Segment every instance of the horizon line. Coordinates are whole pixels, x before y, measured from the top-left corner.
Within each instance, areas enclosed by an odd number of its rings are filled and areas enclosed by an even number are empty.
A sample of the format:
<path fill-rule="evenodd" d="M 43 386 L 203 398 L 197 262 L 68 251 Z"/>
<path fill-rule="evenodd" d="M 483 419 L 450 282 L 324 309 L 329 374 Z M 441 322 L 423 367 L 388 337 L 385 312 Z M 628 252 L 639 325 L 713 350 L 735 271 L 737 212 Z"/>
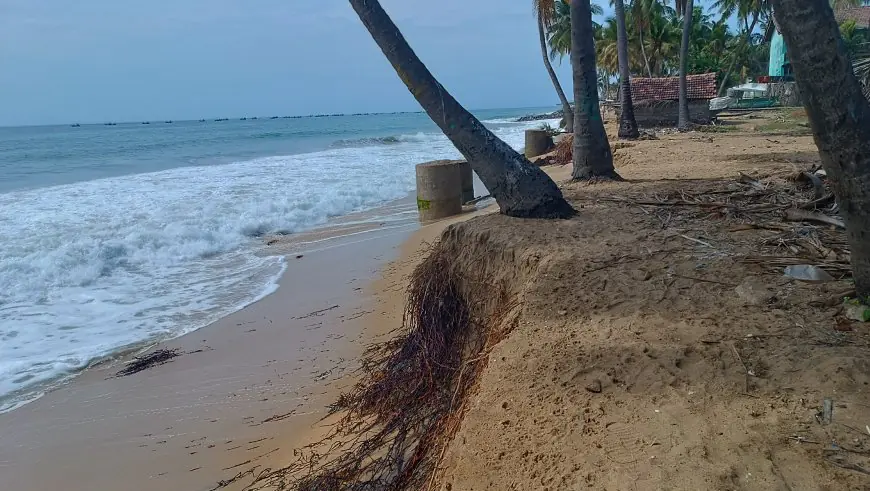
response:
<path fill-rule="evenodd" d="M 416 114 L 426 113 L 423 109 L 416 111 L 395 111 L 373 112 L 339 113 L 326 114 L 322 113 L 316 114 L 280 116 L 252 116 L 230 117 L 214 117 L 194 119 L 182 119 L 176 120 L 166 119 L 131 121 L 110 121 L 81 123 L 75 122 L 44 124 L 0 125 L 0 129 L 68 126 L 69 127 L 94 126 L 139 125 L 186 123 L 193 122 L 218 122 L 286 119 L 301 119 L 335 117 L 351 117 L 385 115 Z M 470 112 L 499 109 L 527 109 L 540 108 L 552 106 L 527 106 L 523 107 L 500 107 L 471 109 Z M 552 107 L 559 106 L 555 103 Z"/>

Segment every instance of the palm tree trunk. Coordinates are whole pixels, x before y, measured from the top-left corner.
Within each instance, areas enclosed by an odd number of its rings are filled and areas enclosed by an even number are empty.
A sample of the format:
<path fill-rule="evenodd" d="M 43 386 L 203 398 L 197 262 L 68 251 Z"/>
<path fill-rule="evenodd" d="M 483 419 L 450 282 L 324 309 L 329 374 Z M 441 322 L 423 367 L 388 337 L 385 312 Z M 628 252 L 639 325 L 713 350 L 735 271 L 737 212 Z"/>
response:
<path fill-rule="evenodd" d="M 644 43 L 643 28 L 639 27 L 638 31 L 639 33 L 639 37 L 640 47 L 648 77 L 652 78 L 653 77 L 648 56 L 647 56 Z"/>
<path fill-rule="evenodd" d="M 618 138 L 629 139 L 635 139 L 639 137 L 638 126 L 634 114 L 630 82 L 630 73 L 628 55 L 628 42 L 625 21 L 625 12 L 623 0 L 615 0 L 614 3 L 617 26 L 617 45 L 620 85 L 621 107 L 618 134 Z"/>
<path fill-rule="evenodd" d="M 499 205 L 502 213 L 517 217 L 562 218 L 572 216 L 575 212 L 564 199 L 560 190 L 544 172 L 492 133 L 453 98 L 435 78 L 413 51 L 399 30 L 377 0 L 349 0 L 350 4 L 407 87 L 430 117 L 468 161 Z"/>
<path fill-rule="evenodd" d="M 758 19 L 758 14 L 753 12 L 753 18 L 751 23 L 748 28 L 746 36 L 742 41 L 740 45 L 733 55 L 729 65 L 723 77 L 717 94 L 721 97 L 725 89 L 727 81 L 737 62 L 738 54 L 742 54 L 742 53 L 748 45 L 751 39 L 752 33 L 756 24 Z"/>
<path fill-rule="evenodd" d="M 865 303 L 870 295 L 870 103 L 864 98 L 841 39 L 840 32 L 828 0 L 773 0 L 775 16 L 785 41 L 797 83 L 804 102 L 823 166 L 831 180 L 841 215 L 846 225 L 846 234 L 851 250 L 851 260 L 857 293 Z"/>
<path fill-rule="evenodd" d="M 775 28 L 772 13 L 764 29 L 764 36 L 763 43 L 770 43 L 773 35 L 776 30 Z"/>
<path fill-rule="evenodd" d="M 573 167 L 572 178 L 577 179 L 620 179 L 613 166 L 612 154 L 602 120 L 599 104 L 596 64 L 592 24 L 590 0 L 573 0 L 571 7 L 571 25 L 572 43 L 571 58 L 574 86 L 575 116 L 573 150 Z"/>
<path fill-rule="evenodd" d="M 563 120 L 565 123 L 565 130 L 569 133 L 573 133 L 573 122 L 574 118 L 573 111 L 549 59 L 543 21 L 539 14 L 538 19 L 538 26 L 539 36 L 542 54 L 545 66 L 562 105 L 563 111 Z"/>
<path fill-rule="evenodd" d="M 690 116 L 688 107 L 687 78 L 689 50 L 693 16 L 693 0 L 685 0 L 682 37 L 680 55 L 679 78 L 678 126 L 678 129 L 682 131 L 690 128 L 691 124 Z"/>

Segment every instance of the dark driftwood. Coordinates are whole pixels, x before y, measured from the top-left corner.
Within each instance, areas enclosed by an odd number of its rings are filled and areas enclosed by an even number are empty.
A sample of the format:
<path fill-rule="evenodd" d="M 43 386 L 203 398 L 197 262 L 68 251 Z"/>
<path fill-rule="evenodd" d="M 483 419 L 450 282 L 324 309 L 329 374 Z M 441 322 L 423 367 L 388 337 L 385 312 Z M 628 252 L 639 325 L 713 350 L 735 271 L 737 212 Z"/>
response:
<path fill-rule="evenodd" d="M 131 375 L 162 364 L 166 363 L 181 354 L 178 349 L 160 349 L 141 356 L 135 357 L 121 370 L 116 373 L 118 377 Z"/>

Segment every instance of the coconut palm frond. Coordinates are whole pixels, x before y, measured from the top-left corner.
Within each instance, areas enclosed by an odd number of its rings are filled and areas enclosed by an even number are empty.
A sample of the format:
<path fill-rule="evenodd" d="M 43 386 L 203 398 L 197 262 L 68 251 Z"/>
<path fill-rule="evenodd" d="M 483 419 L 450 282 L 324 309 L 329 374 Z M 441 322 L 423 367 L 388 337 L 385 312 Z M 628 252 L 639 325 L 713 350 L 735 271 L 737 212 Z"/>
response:
<path fill-rule="evenodd" d="M 866 43 L 862 48 L 861 52 L 855 59 L 853 65 L 856 76 L 863 87 L 863 91 L 866 98 L 870 99 L 870 43 Z"/>
<path fill-rule="evenodd" d="M 550 58 L 554 61 L 558 60 L 561 61 L 564 56 L 570 53 L 571 45 L 571 33 L 570 4 L 569 0 L 554 0 L 554 15 L 552 23 L 546 26 L 547 30 L 548 44 L 550 48 Z M 591 10 L 593 15 L 602 15 L 603 10 L 597 3 L 591 3 Z M 593 29 L 597 30 L 599 27 L 597 23 L 593 22 Z"/>
<path fill-rule="evenodd" d="M 534 15 L 542 22 L 545 27 L 549 27 L 552 26 L 556 19 L 556 4 L 557 0 L 533 0 Z"/>

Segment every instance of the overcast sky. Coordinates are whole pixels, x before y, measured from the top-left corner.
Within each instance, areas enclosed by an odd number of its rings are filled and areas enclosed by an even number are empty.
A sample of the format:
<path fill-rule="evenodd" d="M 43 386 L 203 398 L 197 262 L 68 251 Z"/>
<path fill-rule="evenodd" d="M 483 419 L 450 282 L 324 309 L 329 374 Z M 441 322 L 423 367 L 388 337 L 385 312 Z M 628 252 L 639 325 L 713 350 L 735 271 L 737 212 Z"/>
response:
<path fill-rule="evenodd" d="M 150 0 L 137 2 L 113 0 L 0 0 L 0 125 L 12 125 L 311 114 L 316 113 L 397 111 L 419 109 L 345 0 Z M 530 0 L 380 0 L 416 51 L 437 77 L 468 108 L 552 106 L 558 102 L 542 64 Z M 570 92 L 570 72 L 567 58 L 557 70 Z"/>

